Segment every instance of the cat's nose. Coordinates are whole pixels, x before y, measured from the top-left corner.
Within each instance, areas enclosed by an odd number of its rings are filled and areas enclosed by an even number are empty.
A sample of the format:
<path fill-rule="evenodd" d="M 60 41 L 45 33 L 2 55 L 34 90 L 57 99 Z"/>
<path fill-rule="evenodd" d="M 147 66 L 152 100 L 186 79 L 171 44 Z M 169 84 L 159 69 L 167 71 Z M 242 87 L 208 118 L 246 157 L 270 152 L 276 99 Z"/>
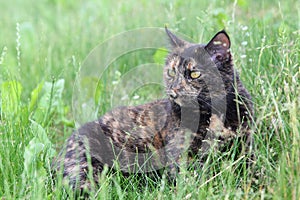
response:
<path fill-rule="evenodd" d="M 169 94 L 171 98 L 176 99 L 178 96 L 177 92 L 173 90 L 170 90 L 170 94 Z"/>

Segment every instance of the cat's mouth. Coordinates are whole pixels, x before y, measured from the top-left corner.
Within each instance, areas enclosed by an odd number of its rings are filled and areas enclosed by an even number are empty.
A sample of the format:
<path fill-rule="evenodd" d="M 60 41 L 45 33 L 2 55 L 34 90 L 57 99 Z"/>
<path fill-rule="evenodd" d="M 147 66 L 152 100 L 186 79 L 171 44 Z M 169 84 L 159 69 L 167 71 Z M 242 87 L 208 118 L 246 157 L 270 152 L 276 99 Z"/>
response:
<path fill-rule="evenodd" d="M 177 99 L 179 95 L 178 96 L 178 92 L 177 94 L 174 90 L 170 90 L 169 92 L 168 90 L 168 94 L 171 100 L 172 98 L 173 100 Z"/>
<path fill-rule="evenodd" d="M 172 91 L 168 93 L 169 97 L 170 100 L 174 102 L 180 106 L 186 106 L 190 107 L 191 106 L 198 105 L 197 96 L 191 95 L 181 95 L 173 91 Z"/>

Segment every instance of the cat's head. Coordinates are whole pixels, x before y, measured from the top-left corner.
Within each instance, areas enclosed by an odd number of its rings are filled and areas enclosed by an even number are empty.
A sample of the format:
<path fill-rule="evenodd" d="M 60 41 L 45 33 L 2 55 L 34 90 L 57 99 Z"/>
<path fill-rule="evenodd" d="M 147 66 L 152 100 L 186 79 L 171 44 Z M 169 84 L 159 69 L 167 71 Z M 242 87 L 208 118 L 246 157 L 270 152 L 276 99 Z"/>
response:
<path fill-rule="evenodd" d="M 179 38 L 166 28 L 166 31 L 172 47 L 171 51 L 166 60 L 166 65 L 164 69 L 164 76 L 167 93 L 170 99 L 180 105 L 184 105 L 192 102 L 207 101 L 212 97 L 220 94 L 224 94 L 225 87 L 231 83 L 233 72 L 233 68 L 231 63 L 230 44 L 230 38 L 224 30 L 219 32 L 206 44 L 198 44 L 190 43 Z"/>

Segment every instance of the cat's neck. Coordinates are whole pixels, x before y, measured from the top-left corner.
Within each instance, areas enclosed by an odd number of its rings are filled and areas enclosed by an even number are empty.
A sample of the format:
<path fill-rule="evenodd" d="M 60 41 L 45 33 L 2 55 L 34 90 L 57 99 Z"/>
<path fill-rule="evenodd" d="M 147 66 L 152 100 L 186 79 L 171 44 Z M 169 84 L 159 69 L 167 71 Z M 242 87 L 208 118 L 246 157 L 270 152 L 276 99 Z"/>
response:
<path fill-rule="evenodd" d="M 187 128 L 194 132 L 198 132 L 199 131 L 199 127 L 205 127 L 209 125 L 209 120 L 211 116 L 211 110 L 208 106 L 202 107 L 201 108 L 200 104 L 196 106 L 194 104 L 193 106 L 189 105 L 181 105 L 181 106 L 177 104 L 173 101 L 171 101 L 172 106 L 172 110 L 175 116 L 180 122 L 180 126 L 184 128 Z"/>

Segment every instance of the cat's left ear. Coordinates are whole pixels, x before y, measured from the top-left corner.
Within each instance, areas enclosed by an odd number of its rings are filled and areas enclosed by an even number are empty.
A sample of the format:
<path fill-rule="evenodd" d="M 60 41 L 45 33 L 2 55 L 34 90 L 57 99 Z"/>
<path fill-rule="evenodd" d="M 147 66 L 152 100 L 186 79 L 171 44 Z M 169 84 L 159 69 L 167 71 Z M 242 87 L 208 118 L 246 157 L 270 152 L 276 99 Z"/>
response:
<path fill-rule="evenodd" d="M 187 43 L 187 42 L 179 38 L 168 29 L 167 26 L 165 26 L 165 30 L 169 38 L 171 44 L 173 48 L 179 48 L 184 47 Z"/>
<path fill-rule="evenodd" d="M 225 30 L 221 30 L 223 31 L 218 32 L 205 47 L 206 51 L 207 50 L 214 60 L 223 61 L 223 60 L 227 60 L 229 52 L 230 52 L 230 48 L 231 42 L 230 44 L 230 39 Z"/>

